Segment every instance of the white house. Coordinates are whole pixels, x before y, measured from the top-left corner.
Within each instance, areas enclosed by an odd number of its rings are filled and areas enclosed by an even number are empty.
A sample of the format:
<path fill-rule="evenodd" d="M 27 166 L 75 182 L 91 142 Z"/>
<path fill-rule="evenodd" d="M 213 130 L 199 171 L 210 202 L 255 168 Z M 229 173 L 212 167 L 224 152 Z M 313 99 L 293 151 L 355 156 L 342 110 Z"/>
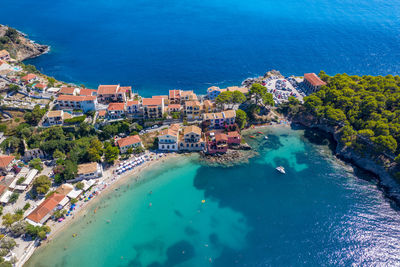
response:
<path fill-rule="evenodd" d="M 178 149 L 178 140 L 180 127 L 179 124 L 172 124 L 169 128 L 162 131 L 158 137 L 158 147 L 160 150 L 169 151 L 177 151 Z"/>

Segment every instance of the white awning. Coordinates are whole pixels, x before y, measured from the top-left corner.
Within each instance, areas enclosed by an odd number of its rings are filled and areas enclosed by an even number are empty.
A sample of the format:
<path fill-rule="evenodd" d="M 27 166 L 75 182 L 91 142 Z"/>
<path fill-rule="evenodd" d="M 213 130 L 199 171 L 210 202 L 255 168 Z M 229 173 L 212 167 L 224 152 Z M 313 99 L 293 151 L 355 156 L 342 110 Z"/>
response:
<path fill-rule="evenodd" d="M 1 203 L 8 203 L 10 196 L 11 198 L 12 192 L 8 190 L 6 191 L 5 192 L 1 197 L 0 200 Z"/>
<path fill-rule="evenodd" d="M 37 169 L 31 169 L 27 175 L 25 181 L 21 183 L 23 184 L 21 185 L 24 185 L 28 186 L 33 180 L 36 175 L 37 175 L 38 171 Z"/>
<path fill-rule="evenodd" d="M 78 197 L 83 191 L 81 190 L 73 190 L 66 196 L 70 198 L 70 199 L 74 199 Z"/>

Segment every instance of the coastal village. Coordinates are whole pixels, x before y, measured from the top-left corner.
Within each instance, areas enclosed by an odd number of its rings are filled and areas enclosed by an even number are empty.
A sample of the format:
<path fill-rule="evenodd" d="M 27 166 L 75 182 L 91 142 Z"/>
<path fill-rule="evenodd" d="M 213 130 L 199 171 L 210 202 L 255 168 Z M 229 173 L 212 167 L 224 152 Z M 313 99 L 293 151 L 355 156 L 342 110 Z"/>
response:
<path fill-rule="evenodd" d="M 0 53 L 0 95 L 2 120 L 0 138 L 2 153 L 0 157 L 0 179 L 1 225 L 0 255 L 5 261 L 20 267 L 42 242 L 59 229 L 89 202 L 121 177 L 137 173 L 150 164 L 175 153 L 199 153 L 204 156 L 220 157 L 231 152 L 249 149 L 242 137 L 241 131 L 249 126 L 247 110 L 256 106 L 258 117 L 252 118 L 252 122 L 261 124 L 286 123 L 270 107 L 289 101 L 302 101 L 305 96 L 326 84 L 313 72 L 300 77 L 285 77 L 273 70 L 262 77 L 247 79 L 241 85 L 222 88 L 211 86 L 202 96 L 192 91 L 172 89 L 165 94 L 143 97 L 132 86 L 110 85 L 100 85 L 94 89 L 61 82 L 40 73 L 31 65 L 27 66 L 12 58 L 9 52 L 3 49 Z M 73 161 L 73 150 L 67 151 L 68 140 L 80 144 L 88 155 Z M 100 139 L 87 137 L 90 133 L 98 135 Z M 67 145 L 63 146 L 57 143 L 63 141 Z"/>

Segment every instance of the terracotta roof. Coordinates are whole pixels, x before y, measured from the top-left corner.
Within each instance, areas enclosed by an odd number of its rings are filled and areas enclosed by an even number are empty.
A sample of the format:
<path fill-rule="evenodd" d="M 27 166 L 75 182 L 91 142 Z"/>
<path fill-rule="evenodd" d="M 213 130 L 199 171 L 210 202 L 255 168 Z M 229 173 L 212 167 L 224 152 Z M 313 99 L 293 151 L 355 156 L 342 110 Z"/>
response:
<path fill-rule="evenodd" d="M 169 106 L 168 104 L 168 109 L 180 109 L 181 107 L 181 105 L 179 104 L 170 104 Z"/>
<path fill-rule="evenodd" d="M 61 89 L 59 91 L 60 95 L 61 94 L 73 95 L 75 91 L 75 88 L 71 87 L 61 87 Z"/>
<path fill-rule="evenodd" d="M 118 91 L 117 92 L 121 93 L 122 92 L 126 92 L 124 93 L 131 91 L 132 89 L 132 87 L 130 86 L 127 86 L 123 87 L 119 87 Z"/>
<path fill-rule="evenodd" d="M 139 136 L 140 135 L 133 135 L 135 136 L 131 136 L 117 140 L 117 143 L 120 148 L 134 144 L 142 142 Z"/>
<path fill-rule="evenodd" d="M 40 205 L 27 216 L 27 220 L 28 219 L 37 223 L 40 223 L 43 218 L 48 214 L 53 211 L 60 202 L 64 199 L 65 195 L 60 194 L 58 193 L 54 193 L 40 204 Z"/>
<path fill-rule="evenodd" d="M 32 79 L 35 79 L 37 76 L 34 74 L 30 74 L 32 73 L 28 74 L 21 78 L 23 80 L 28 81 Z"/>
<path fill-rule="evenodd" d="M 151 97 L 154 99 L 158 99 L 163 98 L 164 99 L 168 99 L 168 96 L 166 95 L 156 95 Z"/>
<path fill-rule="evenodd" d="M 233 110 L 225 110 L 227 111 L 223 111 L 223 112 L 225 116 L 225 118 L 231 118 L 236 117 L 236 112 Z"/>
<path fill-rule="evenodd" d="M 213 104 L 210 100 L 206 100 L 203 102 L 204 106 L 212 107 L 213 105 Z"/>
<path fill-rule="evenodd" d="M 184 135 L 194 132 L 193 133 L 199 134 L 197 135 L 201 135 L 201 129 L 199 127 L 192 125 L 190 126 L 188 126 L 184 128 Z"/>
<path fill-rule="evenodd" d="M 47 85 L 42 83 L 39 83 L 34 86 L 37 88 L 43 89 L 47 87 Z"/>
<path fill-rule="evenodd" d="M 214 119 L 214 113 L 204 113 L 203 116 L 204 121 L 205 120 L 209 120 Z"/>
<path fill-rule="evenodd" d="M 228 137 L 240 137 L 240 134 L 236 131 L 232 131 L 234 132 L 228 132 Z"/>
<path fill-rule="evenodd" d="M 163 99 L 164 98 L 143 98 L 142 101 L 142 105 L 145 106 L 149 106 L 162 105 Z"/>
<path fill-rule="evenodd" d="M 115 110 L 124 110 L 125 104 L 123 103 L 110 103 L 107 109 L 110 111 Z"/>
<path fill-rule="evenodd" d="M 89 89 L 84 88 L 80 89 L 79 95 L 84 96 L 90 96 L 97 92 L 95 89 Z"/>
<path fill-rule="evenodd" d="M 83 174 L 93 173 L 97 171 L 98 165 L 98 163 L 94 162 L 90 162 L 92 163 L 87 163 L 78 165 L 78 169 L 77 173 L 78 175 Z"/>
<path fill-rule="evenodd" d="M 78 102 L 83 101 L 94 101 L 96 98 L 96 96 L 82 96 L 64 95 L 59 95 L 57 99 L 59 101 L 74 101 Z"/>
<path fill-rule="evenodd" d="M 0 50 L 0 57 L 9 56 L 8 50 L 7 52 L 4 48 L 3 50 Z"/>
<path fill-rule="evenodd" d="M 47 117 L 49 118 L 54 117 L 61 117 L 63 112 L 61 111 L 63 110 L 52 110 L 54 111 L 50 111 L 47 113 Z"/>
<path fill-rule="evenodd" d="M 213 113 L 215 119 L 220 119 L 224 118 L 222 113 L 220 112 L 218 113 Z"/>
<path fill-rule="evenodd" d="M 164 130 L 160 132 L 160 136 L 166 135 L 166 134 L 170 135 L 175 136 L 177 135 L 180 129 L 180 125 L 178 124 L 171 124 L 169 128 Z"/>
<path fill-rule="evenodd" d="M 228 136 L 227 135 L 222 133 L 219 133 L 215 135 L 215 140 L 218 141 L 226 141 L 228 140 Z"/>
<path fill-rule="evenodd" d="M 305 74 L 304 75 L 304 79 L 305 79 L 311 84 L 314 86 L 322 86 L 327 84 L 319 78 L 315 73 L 307 73 Z"/>
<path fill-rule="evenodd" d="M 187 101 L 185 102 L 185 106 L 200 106 L 200 102 L 196 100 L 195 101 L 191 100 L 192 101 Z"/>
<path fill-rule="evenodd" d="M 106 110 L 99 110 L 98 113 L 99 116 L 105 116 L 106 114 Z"/>
<path fill-rule="evenodd" d="M 0 197 L 2 195 L 7 188 L 8 187 L 4 185 L 0 185 Z"/>
<path fill-rule="evenodd" d="M 115 94 L 117 91 L 119 87 L 119 85 L 99 85 L 98 90 L 97 89 L 99 95 L 100 94 Z"/>
<path fill-rule="evenodd" d="M 130 100 L 132 101 L 127 101 L 127 106 L 138 105 L 139 103 L 139 101 L 137 100 Z"/>
<path fill-rule="evenodd" d="M 169 98 L 180 98 L 180 96 L 181 90 L 177 90 L 175 89 L 173 90 L 169 90 Z"/>
<path fill-rule="evenodd" d="M 3 169 L 7 167 L 15 158 L 14 156 L 2 155 L 0 157 L 0 168 L 4 168 Z"/>

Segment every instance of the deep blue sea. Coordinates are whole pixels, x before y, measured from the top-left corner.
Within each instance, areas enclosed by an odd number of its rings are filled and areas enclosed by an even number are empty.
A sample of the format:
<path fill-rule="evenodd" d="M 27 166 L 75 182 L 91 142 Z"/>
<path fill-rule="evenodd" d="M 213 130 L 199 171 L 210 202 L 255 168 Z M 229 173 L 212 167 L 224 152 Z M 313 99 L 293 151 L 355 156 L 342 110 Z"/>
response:
<path fill-rule="evenodd" d="M 51 53 L 29 61 L 47 74 L 68 82 L 82 83 L 95 88 L 100 84 L 118 83 L 131 86 L 145 96 L 156 93 L 163 93 L 172 88 L 192 89 L 201 93 L 211 85 L 236 85 L 246 78 L 262 74 L 271 69 L 276 69 L 287 75 L 301 75 L 306 72 L 317 72 L 324 70 L 330 74 L 340 73 L 382 75 L 400 73 L 400 2 L 389 0 L 216 0 L 66 0 L 60 1 L 2 0 L 0 22 L 17 28 L 25 32 L 38 42 L 51 45 Z"/>
<path fill-rule="evenodd" d="M 98 267 L 103 266 L 170 267 L 297 266 L 400 266 L 400 215 L 377 187 L 375 179 L 337 160 L 332 154 L 325 139 L 315 138 L 311 132 L 281 127 L 264 129 L 269 136 L 268 141 L 258 134 L 256 139 L 247 139 L 259 154 L 246 163 L 230 168 L 212 167 L 201 164 L 195 156 L 169 160 L 141 173 L 139 183 L 132 177 L 123 184 L 91 205 L 85 217 L 81 217 L 46 246 L 39 249 L 27 263 L 28 267 Z M 287 170 L 286 176 L 279 173 L 274 168 L 282 164 Z"/>

